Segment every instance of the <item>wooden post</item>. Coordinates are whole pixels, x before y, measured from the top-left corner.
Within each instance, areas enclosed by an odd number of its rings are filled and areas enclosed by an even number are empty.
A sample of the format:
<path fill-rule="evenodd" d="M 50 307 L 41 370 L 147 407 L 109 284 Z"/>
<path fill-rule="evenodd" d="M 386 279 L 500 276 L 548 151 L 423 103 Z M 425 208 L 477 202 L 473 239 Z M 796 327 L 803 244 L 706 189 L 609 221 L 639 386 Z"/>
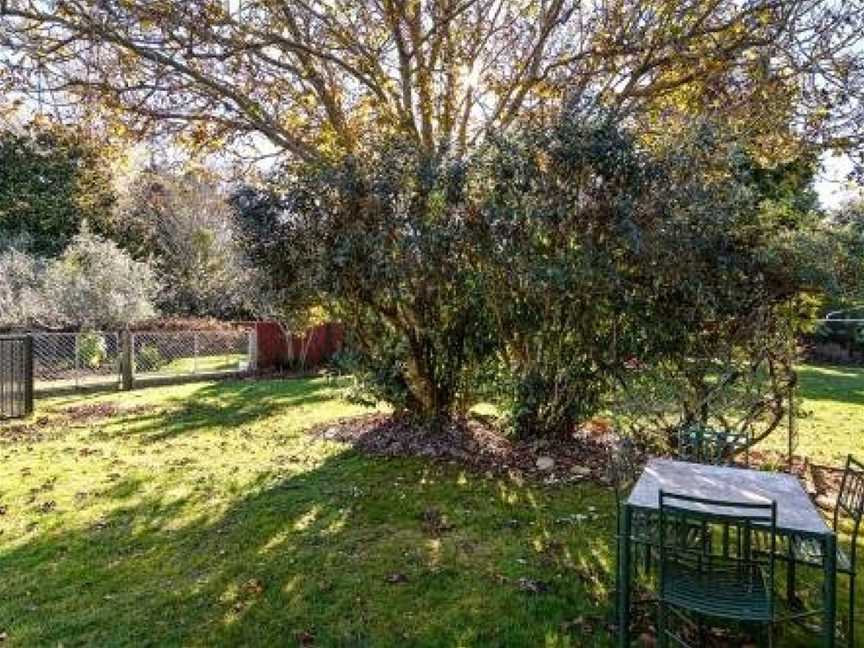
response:
<path fill-rule="evenodd" d="M 258 351 L 257 346 L 257 326 L 250 329 L 248 333 L 248 349 L 247 351 L 248 359 L 247 363 L 249 372 L 253 373 L 257 371 L 258 361 L 257 355 Z"/>
<path fill-rule="evenodd" d="M 198 332 L 194 330 L 193 335 L 193 364 L 192 373 L 197 375 L 198 371 L 199 342 L 198 339 Z"/>
<path fill-rule="evenodd" d="M 74 342 L 74 385 L 76 389 L 79 387 L 80 361 L 80 338 L 81 332 L 79 331 L 75 333 Z"/>
<path fill-rule="evenodd" d="M 24 340 L 24 372 L 25 376 L 24 399 L 24 414 L 29 416 L 33 413 L 34 405 L 34 379 L 33 356 L 33 339 L 31 335 L 27 335 Z"/>
<path fill-rule="evenodd" d="M 795 419 L 794 412 L 795 390 L 794 384 L 790 383 L 789 387 L 788 402 L 788 419 L 787 442 L 787 456 L 788 472 L 792 473 L 793 465 L 793 452 L 794 454 L 797 439 L 795 437 Z"/>
<path fill-rule="evenodd" d="M 121 347 L 121 373 L 122 389 L 127 391 L 134 389 L 134 365 L 133 350 L 134 340 L 133 336 L 128 330 L 120 331 Z"/>

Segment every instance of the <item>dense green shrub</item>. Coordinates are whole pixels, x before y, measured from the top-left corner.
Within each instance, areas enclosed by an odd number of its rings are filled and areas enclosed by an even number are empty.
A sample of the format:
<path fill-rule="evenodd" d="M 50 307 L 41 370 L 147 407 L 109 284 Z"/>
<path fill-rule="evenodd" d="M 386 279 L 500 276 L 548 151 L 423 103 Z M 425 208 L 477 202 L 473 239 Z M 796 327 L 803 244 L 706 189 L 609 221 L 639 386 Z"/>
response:
<path fill-rule="evenodd" d="M 50 123 L 40 119 L 24 127 L 0 127 L 0 238 L 16 238 L 27 241 L 27 251 L 40 256 L 58 255 L 81 229 L 82 223 L 88 221 L 91 227 L 101 232 L 110 228 L 110 216 L 114 199 L 109 160 L 104 154 L 105 148 L 99 145 L 82 130 Z"/>
<path fill-rule="evenodd" d="M 633 334 L 634 322 L 627 317 L 626 287 L 631 278 L 630 265 L 637 252 L 639 231 L 650 210 L 651 172 L 649 161 L 626 132 L 620 131 L 606 118 L 564 120 L 547 129 L 531 128 L 507 137 L 494 139 L 471 164 L 471 185 L 479 216 L 475 231 L 483 280 L 483 307 L 491 314 L 504 367 L 495 385 L 519 434 L 565 434 L 600 407 L 601 398 L 614 384 L 624 359 L 635 353 Z"/>
<path fill-rule="evenodd" d="M 91 369 L 95 370 L 101 367 L 107 358 L 107 346 L 105 337 L 95 332 L 87 332 L 79 335 L 77 340 L 79 357 L 82 363 Z"/>
<path fill-rule="evenodd" d="M 254 232 L 255 252 L 291 306 L 301 310 L 320 303 L 348 326 L 350 351 L 343 356 L 367 400 L 388 402 L 398 410 L 440 420 L 484 397 L 500 403 L 521 435 L 567 434 L 582 421 L 648 385 L 659 400 L 642 412 L 628 411 L 629 422 L 645 428 L 651 413 L 662 412 L 648 426 L 667 435 L 682 424 L 764 425 L 763 433 L 775 428 L 788 406 L 789 388 L 795 379 L 789 358 L 798 298 L 804 293 L 823 290 L 830 281 L 830 246 L 810 212 L 808 161 L 765 170 L 750 156 L 744 142 L 709 124 L 698 124 L 647 146 L 611 115 L 573 115 L 547 126 L 532 125 L 490 140 L 467 160 L 422 156 L 409 144 L 387 141 L 369 155 L 283 168 L 281 188 L 266 195 L 267 226 Z"/>
<path fill-rule="evenodd" d="M 155 345 L 145 345 L 136 351 L 135 356 L 135 360 L 136 370 L 145 371 L 155 371 L 165 366 L 169 362 Z"/>
<path fill-rule="evenodd" d="M 131 322 L 151 318 L 155 313 L 154 301 L 159 289 L 159 284 L 149 263 L 133 260 L 114 243 L 92 233 L 85 231 L 76 235 L 63 254 L 49 263 L 43 277 L 42 290 L 46 302 L 51 305 L 54 324 L 98 328 L 123 326 Z"/>
<path fill-rule="evenodd" d="M 328 164 L 292 166 L 283 170 L 283 214 L 258 247 L 258 261 L 268 267 L 270 276 L 289 304 L 299 311 L 316 303 L 325 305 L 331 315 L 347 325 L 352 366 L 368 398 L 386 401 L 399 410 L 435 420 L 448 416 L 457 406 L 471 401 L 471 386 L 466 379 L 469 367 L 493 351 L 494 346 L 475 266 L 477 252 L 464 190 L 464 169 L 460 163 L 443 157 L 426 157 L 409 144 L 387 141 L 363 158 L 347 157 Z"/>

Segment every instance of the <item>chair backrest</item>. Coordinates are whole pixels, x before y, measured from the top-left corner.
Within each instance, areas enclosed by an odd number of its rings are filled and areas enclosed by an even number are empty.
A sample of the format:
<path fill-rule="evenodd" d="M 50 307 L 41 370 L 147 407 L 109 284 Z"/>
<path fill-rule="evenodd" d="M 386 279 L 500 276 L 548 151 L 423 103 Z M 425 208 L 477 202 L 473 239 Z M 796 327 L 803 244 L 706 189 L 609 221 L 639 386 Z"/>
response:
<path fill-rule="evenodd" d="M 621 509 L 623 502 L 638 479 L 641 470 L 640 459 L 640 454 L 636 445 L 630 438 L 623 437 L 609 446 L 607 450 L 607 463 L 608 475 L 615 493 L 617 513 L 620 519 Z"/>
<path fill-rule="evenodd" d="M 660 521 L 659 530 L 661 591 L 670 567 L 675 564 L 705 573 L 709 579 L 712 574 L 719 576 L 733 574 L 742 580 L 761 578 L 769 592 L 769 612 L 773 615 L 774 583 L 774 558 L 777 548 L 776 517 L 776 502 L 726 501 L 700 498 L 661 491 L 659 495 L 660 502 Z M 759 547 L 755 546 L 757 534 L 766 541 Z"/>
<path fill-rule="evenodd" d="M 727 465 L 732 464 L 735 456 L 741 452 L 747 450 L 750 445 L 750 431 L 733 432 L 700 425 L 689 425 L 678 430 L 676 455 L 679 460 L 712 465 Z"/>
<path fill-rule="evenodd" d="M 857 544 L 857 537 L 864 514 L 864 465 L 849 454 L 847 458 L 837 502 L 834 513 L 834 531 L 838 531 L 839 515 L 844 515 L 849 517 L 852 521 L 853 526 L 851 538 L 852 538 L 851 557 L 854 563 Z"/>

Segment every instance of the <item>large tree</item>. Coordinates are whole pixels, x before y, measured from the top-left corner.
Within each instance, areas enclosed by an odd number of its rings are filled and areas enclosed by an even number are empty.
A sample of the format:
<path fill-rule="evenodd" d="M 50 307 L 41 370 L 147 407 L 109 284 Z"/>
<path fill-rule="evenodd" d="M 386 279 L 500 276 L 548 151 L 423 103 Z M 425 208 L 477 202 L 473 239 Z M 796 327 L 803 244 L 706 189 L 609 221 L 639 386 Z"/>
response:
<path fill-rule="evenodd" d="M 290 240 L 306 239 L 317 270 L 311 295 L 328 302 L 368 339 L 362 365 L 381 396 L 405 408 L 436 416 L 448 412 L 462 397 L 470 358 L 488 356 L 486 312 L 479 311 L 473 247 L 464 236 L 472 230 L 472 196 L 466 194 L 461 166 L 493 135 L 556 123 L 566 105 L 577 118 L 599 104 L 650 149 L 671 132 L 686 132 L 691 116 L 708 114 L 747 141 L 747 154 L 766 163 L 788 162 L 826 146 L 852 148 L 862 141 L 860 90 L 864 53 L 856 47 L 864 27 L 862 0 L 445 0 L 276 1 L 271 0 L 1 0 L 0 32 L 2 84 L 116 130 L 175 136 L 188 145 L 285 158 L 283 181 L 294 201 L 278 220 L 277 232 Z M 284 251 L 277 240 L 266 257 L 302 265 L 302 249 Z M 301 282 L 303 278 L 277 268 L 272 277 Z"/>
<path fill-rule="evenodd" d="M 0 7 L 1 84 L 65 106 L 105 119 L 119 118 L 125 127 L 180 134 L 193 145 L 254 143 L 263 136 L 273 147 L 269 150 L 313 161 L 336 151 L 355 153 L 371 133 L 397 133 L 430 153 L 448 148 L 463 153 L 489 132 L 501 132 L 520 120 L 541 119 L 559 111 L 563 99 L 596 100 L 628 116 L 663 120 L 675 112 L 709 111 L 727 113 L 740 127 L 762 132 L 765 151 L 781 151 L 791 123 L 795 136 L 809 135 L 820 144 L 849 147 L 861 142 L 862 110 L 859 99 L 864 53 L 856 46 L 864 29 L 862 0 L 599 0 L 365 0 L 357 2 L 279 2 L 265 0 L 1 0 Z"/>

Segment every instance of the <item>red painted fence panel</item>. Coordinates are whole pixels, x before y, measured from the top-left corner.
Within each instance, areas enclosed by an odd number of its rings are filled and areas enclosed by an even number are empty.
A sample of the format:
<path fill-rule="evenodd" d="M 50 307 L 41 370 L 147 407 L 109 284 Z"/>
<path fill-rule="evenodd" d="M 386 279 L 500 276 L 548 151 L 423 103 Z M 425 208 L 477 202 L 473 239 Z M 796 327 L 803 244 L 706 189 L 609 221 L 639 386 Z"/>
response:
<path fill-rule="evenodd" d="M 259 370 L 282 368 L 306 369 L 320 366 L 325 363 L 342 348 L 344 340 L 344 327 L 337 323 L 328 323 L 317 326 L 300 335 L 287 333 L 278 322 L 256 322 L 257 366 Z"/>

